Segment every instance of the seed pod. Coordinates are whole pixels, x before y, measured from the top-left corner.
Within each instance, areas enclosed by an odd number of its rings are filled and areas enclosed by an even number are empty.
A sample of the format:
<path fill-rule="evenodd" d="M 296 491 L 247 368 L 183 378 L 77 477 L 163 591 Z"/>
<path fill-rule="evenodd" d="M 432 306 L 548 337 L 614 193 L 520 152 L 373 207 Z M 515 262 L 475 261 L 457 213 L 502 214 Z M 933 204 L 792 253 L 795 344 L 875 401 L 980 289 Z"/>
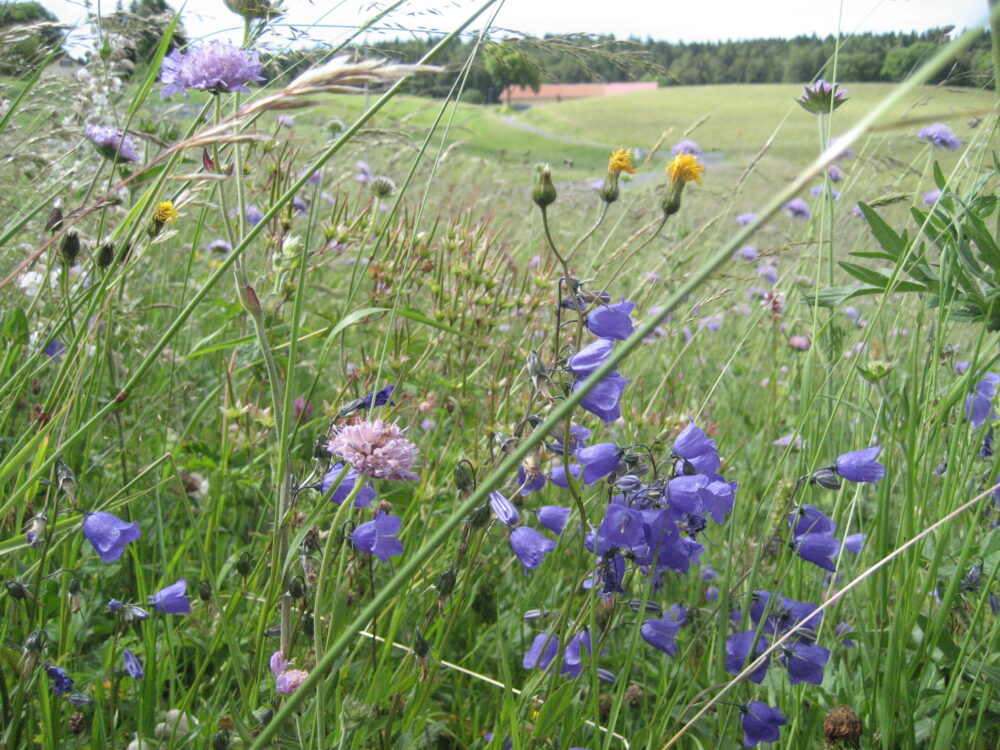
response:
<path fill-rule="evenodd" d="M 100 246 L 98 251 L 97 260 L 98 267 L 103 269 L 109 267 L 114 260 L 115 256 L 115 248 L 113 242 L 106 240 Z"/>
<path fill-rule="evenodd" d="M 825 718 L 823 724 L 824 734 L 826 738 L 825 747 L 829 748 L 841 743 L 847 747 L 860 748 L 860 742 L 863 732 L 863 723 L 857 713 L 850 706 L 835 706 Z"/>
<path fill-rule="evenodd" d="M 80 252 L 81 246 L 79 235 L 75 228 L 71 227 L 63 236 L 60 248 L 60 253 L 65 264 L 71 266 L 75 263 Z"/>

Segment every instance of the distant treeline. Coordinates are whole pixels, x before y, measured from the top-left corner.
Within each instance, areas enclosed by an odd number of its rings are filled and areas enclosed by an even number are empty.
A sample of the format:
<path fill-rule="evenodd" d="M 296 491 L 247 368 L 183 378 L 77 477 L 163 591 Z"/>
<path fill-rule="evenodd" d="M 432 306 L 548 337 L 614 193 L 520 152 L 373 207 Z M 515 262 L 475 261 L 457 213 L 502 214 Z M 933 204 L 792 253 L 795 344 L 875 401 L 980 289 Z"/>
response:
<path fill-rule="evenodd" d="M 656 80 L 663 86 L 738 83 L 804 83 L 816 76 L 851 82 L 900 81 L 948 41 L 950 29 L 935 28 L 921 33 L 860 34 L 841 39 L 838 51 L 835 37 L 801 36 L 789 39 L 680 43 L 596 36 L 548 37 L 485 43 L 467 73 L 462 96 L 469 101 L 497 101 L 503 85 L 512 78 L 528 85 L 538 81 L 565 83 L 638 80 Z M 989 36 L 985 31 L 954 64 L 939 73 L 931 82 L 964 86 L 993 87 L 993 76 Z M 415 77 L 409 84 L 411 94 L 445 96 L 463 71 L 475 44 L 474 40 L 452 44 L 436 62 L 447 64 L 450 73 L 433 77 Z M 370 44 L 361 52 L 372 53 L 411 63 L 428 51 L 437 40 L 405 39 Z M 283 59 L 284 67 L 304 68 L 315 52 L 297 60 Z M 515 58 L 520 62 L 505 77 L 497 60 Z"/>

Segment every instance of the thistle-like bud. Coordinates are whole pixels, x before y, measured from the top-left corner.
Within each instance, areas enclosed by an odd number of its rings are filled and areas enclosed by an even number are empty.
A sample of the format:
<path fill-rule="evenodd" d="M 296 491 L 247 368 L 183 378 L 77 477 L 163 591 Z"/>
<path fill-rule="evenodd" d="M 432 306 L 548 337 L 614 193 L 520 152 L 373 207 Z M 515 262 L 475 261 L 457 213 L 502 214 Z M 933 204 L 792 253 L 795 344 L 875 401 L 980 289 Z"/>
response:
<path fill-rule="evenodd" d="M 835 706 L 825 718 L 823 724 L 824 734 L 826 738 L 825 747 L 829 748 L 841 743 L 847 747 L 859 748 L 863 730 L 863 723 L 857 713 L 851 708 L 847 706 Z"/>
<path fill-rule="evenodd" d="M 304 580 L 301 576 L 295 576 L 289 581 L 288 594 L 295 599 L 304 599 L 307 593 Z"/>
<path fill-rule="evenodd" d="M 235 564 L 235 569 L 240 576 L 246 578 L 252 572 L 254 565 L 254 560 L 252 556 L 249 552 L 243 551 Z"/>
<path fill-rule="evenodd" d="M 606 176 L 602 187 L 599 192 L 600 197 L 605 203 L 610 204 L 618 200 L 620 195 L 619 184 L 619 172 L 609 171 Z"/>
<path fill-rule="evenodd" d="M 16 600 L 22 600 L 28 597 L 28 590 L 23 583 L 16 579 L 10 579 L 5 582 L 6 590 L 11 597 Z"/>
<path fill-rule="evenodd" d="M 431 645 L 422 635 L 418 630 L 415 635 L 413 651 L 416 657 L 422 659 L 429 657 Z"/>
<path fill-rule="evenodd" d="M 100 246 L 98 251 L 97 260 L 98 267 L 104 269 L 111 265 L 115 257 L 115 248 L 113 242 L 110 240 L 105 240 Z"/>
<path fill-rule="evenodd" d="M 476 486 L 475 474 L 471 463 L 466 460 L 462 460 L 455 466 L 454 473 L 455 483 L 460 492 L 464 495 L 472 492 Z"/>
<path fill-rule="evenodd" d="M 249 20 L 268 19 L 280 16 L 285 12 L 280 2 L 271 2 L 271 0 L 223 0 L 226 7 L 231 11 Z"/>
<path fill-rule="evenodd" d="M 488 504 L 484 504 L 474 509 L 469 515 L 467 521 L 470 526 L 474 528 L 481 528 L 490 520 L 490 508 Z"/>
<path fill-rule="evenodd" d="M 435 587 L 438 593 L 439 598 L 446 598 L 453 592 L 456 581 L 456 573 L 454 567 L 450 567 L 439 575 L 435 583 Z"/>
<path fill-rule="evenodd" d="M 548 165 L 542 165 L 539 170 L 538 179 L 532 193 L 532 198 L 536 205 L 543 209 L 555 202 L 557 197 L 556 189 L 552 181 L 550 169 Z"/>
<path fill-rule="evenodd" d="M 74 265 L 80 252 L 81 246 L 79 235 L 75 227 L 71 227 L 63 236 L 60 248 L 60 253 L 65 264 L 69 266 Z"/>
<path fill-rule="evenodd" d="M 384 176 L 380 176 L 373 179 L 370 185 L 371 192 L 378 198 L 382 199 L 391 197 L 396 191 L 396 184 L 389 178 Z"/>
<path fill-rule="evenodd" d="M 204 602 L 208 602 L 212 599 L 213 593 L 212 587 L 210 582 L 206 580 L 202 580 L 199 585 L 199 598 Z"/>
<path fill-rule="evenodd" d="M 60 202 L 56 201 L 49 213 L 46 219 L 44 226 L 45 231 L 53 233 L 59 231 L 62 226 L 64 217 Z"/>

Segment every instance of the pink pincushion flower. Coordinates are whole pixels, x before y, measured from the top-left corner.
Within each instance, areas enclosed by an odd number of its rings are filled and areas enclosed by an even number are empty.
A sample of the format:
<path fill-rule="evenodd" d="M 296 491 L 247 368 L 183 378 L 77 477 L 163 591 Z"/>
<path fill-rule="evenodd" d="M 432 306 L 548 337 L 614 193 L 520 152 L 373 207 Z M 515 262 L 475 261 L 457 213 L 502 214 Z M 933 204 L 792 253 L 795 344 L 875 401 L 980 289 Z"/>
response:
<path fill-rule="evenodd" d="M 276 691 L 283 694 L 293 694 L 309 675 L 308 671 L 293 669 L 287 669 L 292 663 L 284 659 L 283 653 L 279 650 L 274 653 L 270 659 L 270 668 L 276 680 Z"/>
<path fill-rule="evenodd" d="M 364 421 L 341 428 L 326 446 L 328 451 L 350 463 L 359 474 L 376 478 L 413 480 L 419 477 L 410 468 L 417 455 L 417 447 L 406 438 L 402 430 L 394 423 L 386 423 L 379 419 L 372 421 Z"/>

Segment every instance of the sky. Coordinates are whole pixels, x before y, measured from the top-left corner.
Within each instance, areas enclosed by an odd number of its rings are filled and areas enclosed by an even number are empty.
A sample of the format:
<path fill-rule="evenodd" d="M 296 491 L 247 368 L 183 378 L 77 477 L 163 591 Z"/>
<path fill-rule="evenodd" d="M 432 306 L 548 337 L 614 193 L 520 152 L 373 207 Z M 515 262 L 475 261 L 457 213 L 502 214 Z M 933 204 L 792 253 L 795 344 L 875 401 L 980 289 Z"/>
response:
<path fill-rule="evenodd" d="M 549 0 L 506 0 L 491 7 L 472 28 L 481 28 L 499 6 L 493 27 L 535 35 L 550 33 L 585 33 L 612 34 L 621 39 L 631 36 L 668 41 L 707 41 L 818 34 L 924 30 L 953 24 L 960 31 L 984 19 L 988 0 L 687 0 Z M 388 3 L 370 0 L 285 0 L 287 26 L 310 27 L 310 37 L 333 42 Z M 383 25 L 390 37 L 399 37 L 411 29 L 449 30 L 472 14 L 484 0 L 410 0 Z M 184 9 L 184 24 L 191 38 L 221 36 L 237 41 L 242 33 L 240 19 L 226 9 L 222 0 L 168 0 L 172 7 Z M 84 0 L 42 0 L 42 4 L 66 23 L 75 24 L 85 17 Z M 114 11 L 116 0 L 90 0 L 92 9 Z M 286 28 L 282 35 L 289 39 L 292 33 Z"/>

